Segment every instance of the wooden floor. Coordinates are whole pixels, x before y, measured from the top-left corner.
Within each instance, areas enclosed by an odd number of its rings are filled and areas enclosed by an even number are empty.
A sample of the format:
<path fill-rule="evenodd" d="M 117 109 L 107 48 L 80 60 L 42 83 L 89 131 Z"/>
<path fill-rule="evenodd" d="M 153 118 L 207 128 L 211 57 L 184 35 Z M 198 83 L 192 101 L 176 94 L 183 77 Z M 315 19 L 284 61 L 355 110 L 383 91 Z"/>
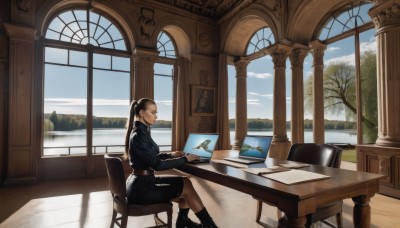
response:
<path fill-rule="evenodd" d="M 0 227 L 21 228 L 35 228 L 58 227 L 72 228 L 91 227 L 96 228 L 109 227 L 111 216 L 111 198 L 108 188 L 108 181 L 105 177 L 104 178 L 86 179 L 45 182 L 30 186 L 4 188 L 0 190 Z M 192 180 L 207 208 L 219 227 L 223 228 L 228 227 L 264 227 L 255 223 L 256 201 L 250 196 L 208 181 L 192 177 Z M 400 200 L 377 194 L 371 199 L 371 227 L 388 228 L 400 227 Z M 262 219 L 265 227 L 276 227 L 276 210 L 272 207 L 265 204 Z M 128 221 L 128 227 L 143 227 L 154 226 L 152 215 L 142 217 L 131 217 Z M 344 201 L 343 211 L 344 227 L 352 227 L 352 201 L 348 199 Z M 345 162 L 341 168 L 355 169 L 354 165 Z M 178 208 L 174 203 L 174 216 L 173 221 L 175 221 Z M 190 217 L 197 221 L 192 211 Z M 318 222 L 317 227 L 326 227 Z M 162 219 L 167 215 L 161 214 Z"/>

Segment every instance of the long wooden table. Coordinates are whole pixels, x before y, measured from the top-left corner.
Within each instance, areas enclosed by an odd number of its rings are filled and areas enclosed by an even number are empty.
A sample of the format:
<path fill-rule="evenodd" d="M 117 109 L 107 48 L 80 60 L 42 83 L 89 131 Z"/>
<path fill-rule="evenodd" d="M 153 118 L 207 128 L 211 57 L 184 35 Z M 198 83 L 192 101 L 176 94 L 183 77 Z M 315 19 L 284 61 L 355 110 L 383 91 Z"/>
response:
<path fill-rule="evenodd" d="M 214 152 L 211 162 L 203 164 L 186 164 L 178 169 L 184 172 L 208 180 L 270 202 L 278 207 L 287 217 L 287 227 L 304 227 L 306 220 L 306 215 L 315 212 L 317 207 L 332 202 L 348 198 L 352 198 L 354 203 L 353 214 L 353 219 L 354 227 L 370 227 L 370 221 L 371 215 L 369 203 L 371 198 L 379 189 L 379 180 L 385 176 L 377 174 L 312 165 L 300 169 L 331 176 L 327 179 L 288 185 L 260 176 L 255 175 L 241 170 L 237 168 L 214 162 L 215 159 L 222 159 L 228 156 L 237 156 L 238 152 L 231 150 L 220 150 Z M 253 164 L 248 167 L 270 167 L 284 162 L 269 158 L 264 163 Z"/>

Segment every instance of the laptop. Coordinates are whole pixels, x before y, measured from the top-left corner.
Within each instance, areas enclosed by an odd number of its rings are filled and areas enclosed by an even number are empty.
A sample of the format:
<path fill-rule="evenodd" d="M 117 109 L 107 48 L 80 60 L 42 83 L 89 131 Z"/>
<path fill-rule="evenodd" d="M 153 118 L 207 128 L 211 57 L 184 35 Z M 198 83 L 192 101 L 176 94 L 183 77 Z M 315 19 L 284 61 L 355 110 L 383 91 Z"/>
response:
<path fill-rule="evenodd" d="M 271 136 L 263 136 L 247 135 L 244 140 L 241 148 L 237 157 L 228 157 L 224 158 L 225 160 L 230 161 L 246 164 L 260 163 L 265 162 L 273 137 Z"/>
<path fill-rule="evenodd" d="M 190 154 L 194 154 L 198 155 L 200 159 L 189 162 L 190 163 L 205 163 L 209 162 L 211 158 L 215 148 L 219 135 L 217 134 L 195 133 L 190 133 L 184 147 L 183 152 Z"/>

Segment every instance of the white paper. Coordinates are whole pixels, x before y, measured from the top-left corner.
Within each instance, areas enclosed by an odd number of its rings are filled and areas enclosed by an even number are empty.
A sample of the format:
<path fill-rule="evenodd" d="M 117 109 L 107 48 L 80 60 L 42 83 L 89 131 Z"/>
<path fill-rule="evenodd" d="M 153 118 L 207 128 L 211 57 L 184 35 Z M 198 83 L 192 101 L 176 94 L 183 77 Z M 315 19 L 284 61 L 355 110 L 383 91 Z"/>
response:
<path fill-rule="evenodd" d="M 264 177 L 287 184 L 291 184 L 309 181 L 323 179 L 328 178 L 330 177 L 322 174 L 320 174 L 302 170 L 293 169 L 289 171 L 267 174 L 263 175 Z"/>

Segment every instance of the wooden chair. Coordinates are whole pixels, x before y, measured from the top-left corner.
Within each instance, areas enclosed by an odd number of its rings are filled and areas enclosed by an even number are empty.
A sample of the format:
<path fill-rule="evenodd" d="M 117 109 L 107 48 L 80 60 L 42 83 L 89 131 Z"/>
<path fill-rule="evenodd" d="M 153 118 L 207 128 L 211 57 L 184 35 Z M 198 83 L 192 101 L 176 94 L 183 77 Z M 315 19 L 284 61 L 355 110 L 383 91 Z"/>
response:
<path fill-rule="evenodd" d="M 121 159 L 117 157 L 112 157 L 108 155 L 104 155 L 109 181 L 109 186 L 113 200 L 113 212 L 112 219 L 110 227 L 114 227 L 114 224 L 116 224 L 120 227 L 125 228 L 127 225 L 128 216 L 142 216 L 147 215 L 154 214 L 154 218 L 156 223 L 156 227 L 165 227 L 172 228 L 172 202 L 158 204 L 140 205 L 132 204 L 128 204 L 126 192 L 126 183 L 125 176 Z M 159 218 L 157 214 L 162 212 L 166 212 L 168 217 L 168 222 L 166 223 Z M 118 212 L 122 217 L 117 217 Z"/>
<path fill-rule="evenodd" d="M 330 167 L 338 168 L 340 167 L 342 150 L 341 148 L 332 145 L 326 144 L 304 143 L 298 143 L 292 145 L 289 152 L 287 160 L 295 161 L 305 163 Z M 343 202 L 340 200 L 317 208 L 316 212 L 312 214 L 307 215 L 306 218 L 307 218 L 306 227 L 311 227 L 316 221 L 321 221 L 330 226 L 335 227 L 334 225 L 324 220 L 335 215 L 336 219 L 337 227 L 342 227 L 342 208 Z M 267 202 L 258 199 L 257 206 L 256 222 L 260 224 L 260 220 L 262 209 L 262 202 L 269 204 L 271 203 Z M 280 219 L 281 213 L 278 208 L 278 220 Z"/>

